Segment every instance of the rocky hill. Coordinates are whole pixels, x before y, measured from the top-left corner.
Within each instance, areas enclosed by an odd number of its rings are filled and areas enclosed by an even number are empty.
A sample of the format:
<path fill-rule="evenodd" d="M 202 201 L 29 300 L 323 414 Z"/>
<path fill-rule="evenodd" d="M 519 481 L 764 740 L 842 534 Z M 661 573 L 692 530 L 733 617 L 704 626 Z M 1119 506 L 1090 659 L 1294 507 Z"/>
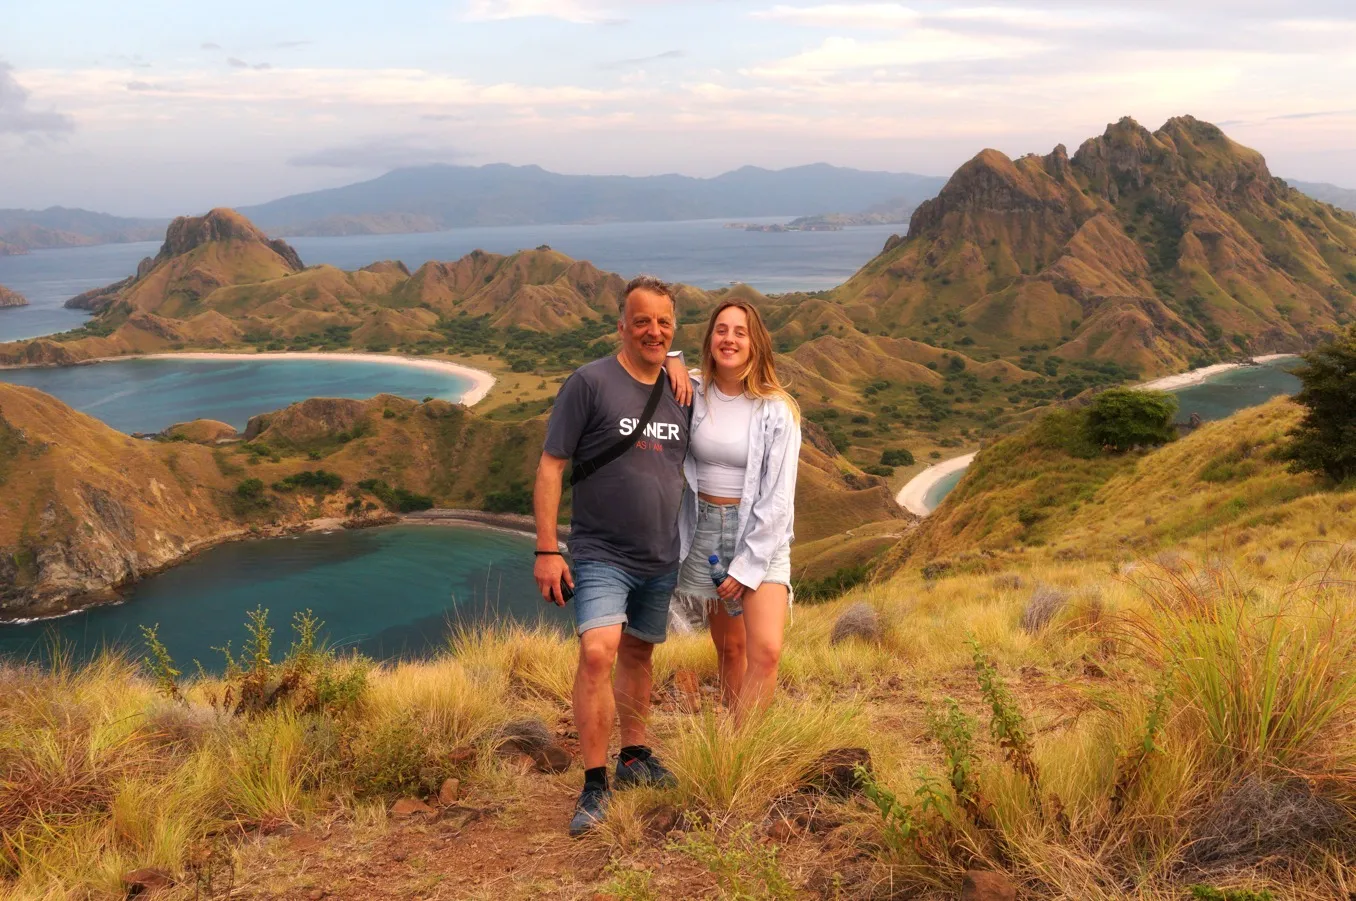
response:
<path fill-rule="evenodd" d="M 1356 299 L 1356 217 L 1311 199 L 1271 176 L 1261 155 L 1230 140 L 1215 125 L 1180 116 L 1153 133 L 1127 117 L 1084 143 L 1071 158 L 1061 145 L 1047 155 L 1013 159 L 987 149 L 959 169 L 937 197 L 921 205 L 912 217 L 907 238 L 890 240 L 887 249 L 832 295 L 859 329 L 958 344 L 1012 358 L 1037 347 L 1062 360 L 1105 360 L 1149 374 L 1185 369 L 1189 363 L 1245 352 L 1301 349 L 1353 316 Z"/>
<path fill-rule="evenodd" d="M 0 308 L 24 306 L 28 304 L 28 300 L 22 295 L 0 284 Z"/>

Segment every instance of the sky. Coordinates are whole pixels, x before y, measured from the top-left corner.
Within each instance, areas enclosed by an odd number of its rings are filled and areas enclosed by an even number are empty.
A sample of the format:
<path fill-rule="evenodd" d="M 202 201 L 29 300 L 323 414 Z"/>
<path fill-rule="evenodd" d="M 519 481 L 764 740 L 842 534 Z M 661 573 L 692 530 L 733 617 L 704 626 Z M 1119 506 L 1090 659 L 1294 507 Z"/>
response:
<path fill-rule="evenodd" d="M 818 162 L 868 169 L 946 175 L 986 146 L 1013 156 L 1079 144 L 1127 114 L 1153 130 L 1173 115 L 1188 114 L 1219 124 L 1233 139 L 1262 151 L 1275 175 L 1356 187 L 1356 6 L 1348 0 L 1042 0 L 947 2 L 704 2 L 700 0 L 307 0 L 185 4 L 178 0 L 31 0 L 7 16 L 0 38 L 0 207 L 75 206 L 126 215 L 165 216 L 261 202 L 289 194 L 356 182 L 405 165 L 511 163 L 576 174 L 715 174 L 749 164 L 775 168 Z"/>

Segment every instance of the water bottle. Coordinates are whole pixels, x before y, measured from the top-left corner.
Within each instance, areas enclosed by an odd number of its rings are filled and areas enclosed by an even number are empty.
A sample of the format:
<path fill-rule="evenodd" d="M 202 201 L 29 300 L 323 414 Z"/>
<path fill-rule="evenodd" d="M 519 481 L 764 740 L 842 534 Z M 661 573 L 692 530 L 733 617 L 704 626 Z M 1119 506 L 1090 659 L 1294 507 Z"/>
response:
<path fill-rule="evenodd" d="M 709 556 L 708 561 L 710 568 L 710 574 L 713 584 L 717 587 L 723 584 L 728 576 L 726 568 L 721 563 L 718 555 L 713 554 Z"/>

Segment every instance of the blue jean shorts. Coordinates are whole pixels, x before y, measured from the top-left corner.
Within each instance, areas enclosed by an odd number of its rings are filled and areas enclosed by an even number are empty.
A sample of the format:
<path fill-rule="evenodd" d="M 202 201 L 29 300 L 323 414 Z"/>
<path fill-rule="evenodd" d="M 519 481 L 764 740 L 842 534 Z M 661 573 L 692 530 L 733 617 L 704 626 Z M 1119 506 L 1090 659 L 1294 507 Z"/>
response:
<path fill-rule="evenodd" d="M 720 602 L 730 616 L 740 616 L 743 610 L 741 597 L 720 601 L 710 574 L 709 556 L 716 555 L 727 569 L 733 559 L 738 535 L 738 505 L 717 505 L 698 498 L 698 518 L 696 531 L 687 557 L 681 562 L 676 589 L 682 600 L 682 609 L 690 610 L 698 602 L 704 602 L 709 608 Z M 787 542 L 773 552 L 764 583 L 782 584 L 791 587 L 790 546 Z"/>
<path fill-rule="evenodd" d="M 624 633 L 651 644 L 662 643 L 666 638 L 669 610 L 669 601 L 677 581 L 677 570 L 646 578 L 638 577 L 612 565 L 590 561 L 575 561 L 573 573 L 575 593 L 573 599 L 577 635 L 596 628 L 625 623 Z"/>

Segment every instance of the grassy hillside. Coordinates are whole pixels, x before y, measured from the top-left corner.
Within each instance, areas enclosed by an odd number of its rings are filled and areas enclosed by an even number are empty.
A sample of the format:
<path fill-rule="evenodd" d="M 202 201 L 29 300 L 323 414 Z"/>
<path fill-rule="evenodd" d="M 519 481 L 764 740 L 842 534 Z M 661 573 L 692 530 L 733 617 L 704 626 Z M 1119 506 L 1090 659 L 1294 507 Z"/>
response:
<path fill-rule="evenodd" d="M 619 792 L 601 832 L 571 844 L 563 837 L 580 773 L 544 774 L 504 740 L 508 724 L 535 720 L 543 741 L 577 755 L 568 709 L 574 644 L 558 635 L 511 628 L 458 638 L 438 659 L 377 666 L 315 653 L 306 643 L 284 664 L 266 653 L 231 679 L 173 679 L 118 659 L 47 673 L 7 665 L 0 707 L 0 771 L 10 774 L 0 797 L 0 884 L 13 898 L 123 898 L 123 874 L 149 866 L 180 882 L 168 897 L 317 897 L 628 898 L 955 898 L 967 870 L 988 870 L 1029 899 L 1279 898 L 1324 901 L 1343 896 L 1356 869 L 1355 616 L 1344 584 L 1354 576 L 1351 556 L 1330 543 L 1307 555 L 1296 572 L 1235 583 L 1226 575 L 1199 580 L 1178 566 L 1147 564 L 1125 577 L 1100 562 L 1019 559 L 992 572 L 923 577 L 909 571 L 825 605 L 800 609 L 788 629 L 778 700 L 770 713 L 738 729 L 716 708 L 715 661 L 705 636 L 675 637 L 657 650 L 654 746 L 679 776 L 676 789 Z M 868 762 L 865 775 L 826 791 L 825 754 Z M 427 798 L 429 813 L 398 814 L 397 798 Z M 1220 574 L 1247 559 L 1231 555 L 1212 564 Z M 837 639 L 849 608 L 858 632 Z"/>
<path fill-rule="evenodd" d="M 1089 446 L 1079 433 L 1078 411 L 1054 412 L 1024 431 L 983 450 L 962 481 L 935 512 L 891 552 L 889 566 L 991 568 L 1035 554 L 1039 559 L 1111 561 L 1120 564 L 1186 553 L 1203 562 L 1213 555 L 1245 558 L 1245 569 L 1259 577 L 1280 578 L 1311 563 L 1310 543 L 1353 538 L 1349 512 L 1356 500 L 1350 489 L 1333 491 L 1314 475 L 1291 473 L 1281 453 L 1287 431 L 1300 421 L 1301 409 L 1290 400 L 1279 399 L 1203 427 L 1181 439 L 1157 450 L 1111 455 Z"/>

